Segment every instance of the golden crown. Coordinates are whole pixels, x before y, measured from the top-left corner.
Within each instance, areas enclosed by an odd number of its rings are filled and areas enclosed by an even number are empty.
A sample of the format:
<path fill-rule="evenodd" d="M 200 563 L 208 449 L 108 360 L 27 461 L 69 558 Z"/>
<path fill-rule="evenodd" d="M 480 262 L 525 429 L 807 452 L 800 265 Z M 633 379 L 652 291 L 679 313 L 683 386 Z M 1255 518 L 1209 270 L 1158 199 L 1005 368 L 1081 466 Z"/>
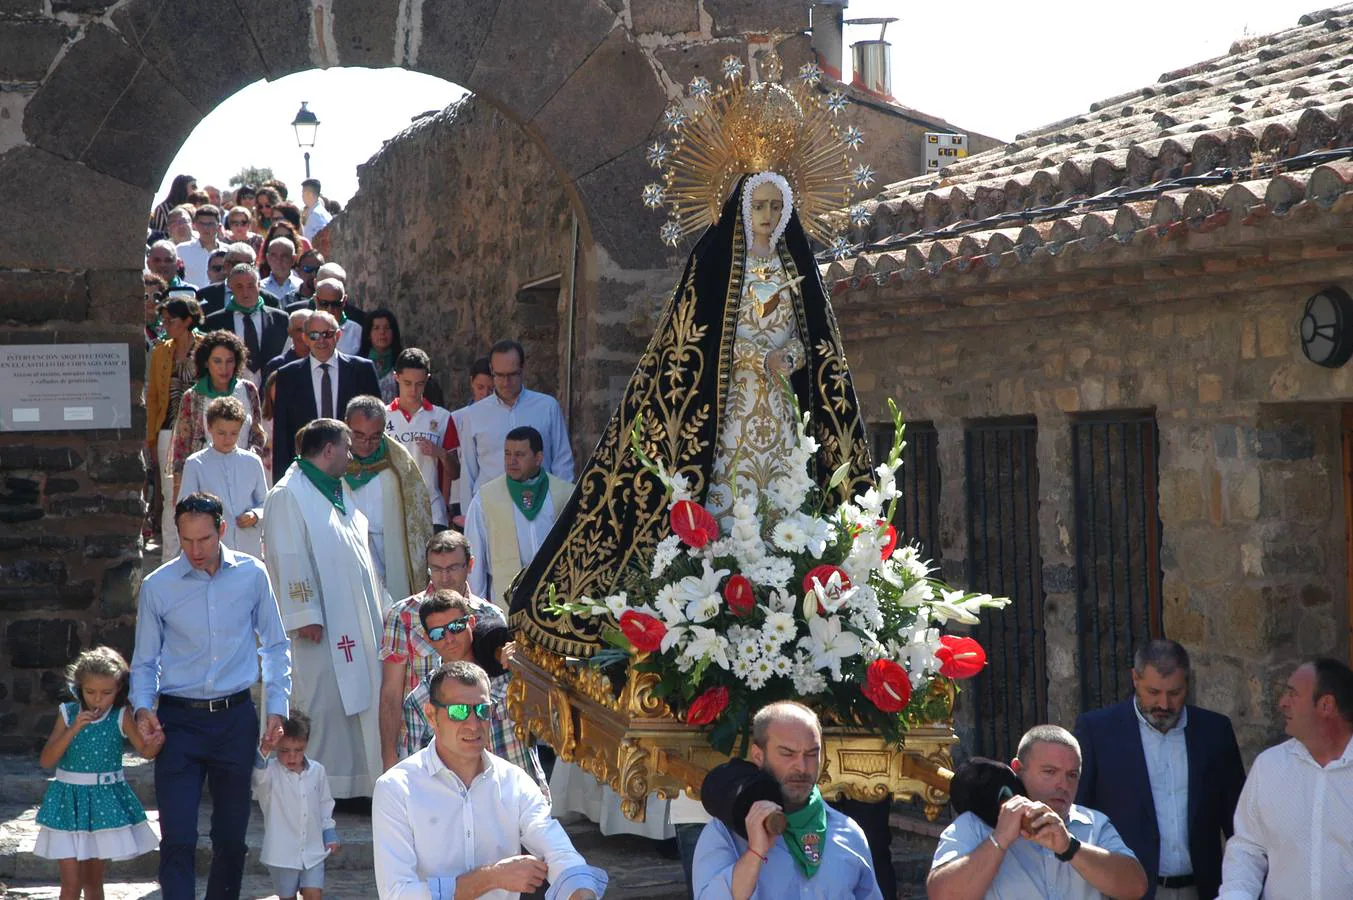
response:
<path fill-rule="evenodd" d="M 820 87 L 822 72 L 815 63 L 804 64 L 792 89 L 781 85 L 782 63 L 773 50 L 758 65 L 762 78 L 744 80 L 745 64 L 735 56 L 724 58 L 721 68 L 726 83 L 717 87 L 702 75 L 689 82 L 686 100 L 674 102 L 665 112 L 664 121 L 672 135 L 670 141 L 657 141 L 648 147 L 647 160 L 661 172 L 662 181 L 645 186 L 642 199 L 649 208 L 669 207 L 670 215 L 659 234 L 671 246 L 716 222 L 723 204 L 741 176 L 771 170 L 783 176 L 792 188 L 794 205 L 806 231 L 840 257 L 849 254 L 850 243 L 837 227 L 843 217 L 830 215 L 848 206 L 855 189 L 868 187 L 875 177 L 871 166 L 851 160 L 864 141 L 862 132 L 854 125 L 841 127 L 835 121 L 849 101 L 838 89 L 826 94 Z M 869 214 L 860 206 L 851 207 L 848 219 L 853 226 L 866 223 Z"/>

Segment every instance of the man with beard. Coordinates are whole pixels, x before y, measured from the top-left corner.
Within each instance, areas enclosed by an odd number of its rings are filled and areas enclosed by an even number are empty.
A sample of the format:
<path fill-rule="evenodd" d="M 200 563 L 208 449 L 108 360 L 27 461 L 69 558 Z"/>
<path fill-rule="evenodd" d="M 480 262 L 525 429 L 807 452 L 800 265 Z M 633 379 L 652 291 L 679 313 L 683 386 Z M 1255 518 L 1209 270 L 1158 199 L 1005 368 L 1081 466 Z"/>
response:
<path fill-rule="evenodd" d="M 1231 720 L 1223 715 L 1185 703 L 1190 684 L 1190 662 L 1185 648 L 1170 639 L 1154 639 L 1138 648 L 1131 675 L 1135 695 L 1119 703 L 1080 715 L 1074 728 L 1084 756 L 1077 802 L 1105 813 L 1143 865 L 1151 884 L 1146 896 L 1170 900 L 1193 900 L 1217 896 L 1222 876 L 1222 833 L 1231 838 L 1236 805 L 1245 782 L 1245 772 Z"/>
<path fill-rule="evenodd" d="M 695 850 L 693 880 L 696 898 L 802 897 L 883 899 L 873 871 L 871 855 L 864 833 L 853 820 L 827 805 L 816 785 L 822 769 L 822 733 L 816 713 L 794 701 L 781 701 L 762 708 L 753 716 L 750 761 L 773 775 L 780 787 L 782 805 L 765 799 L 754 802 L 745 818 L 746 840 L 716 819 L 705 826 Z M 771 833 L 770 820 L 781 812 L 785 825 L 783 833 Z"/>
<path fill-rule="evenodd" d="M 994 830 L 973 811 L 962 812 L 942 833 L 926 884 L 930 900 L 956 900 L 962 898 L 1056 897 L 1065 900 L 1097 900 L 1103 895 L 1119 898 L 1141 898 L 1149 887 L 1144 869 L 1104 813 L 1073 803 L 1082 768 L 1081 749 L 1074 735 L 1056 725 L 1038 725 L 1023 734 L 1011 767 L 1022 779 L 1026 794 L 1011 797 L 1001 805 Z"/>

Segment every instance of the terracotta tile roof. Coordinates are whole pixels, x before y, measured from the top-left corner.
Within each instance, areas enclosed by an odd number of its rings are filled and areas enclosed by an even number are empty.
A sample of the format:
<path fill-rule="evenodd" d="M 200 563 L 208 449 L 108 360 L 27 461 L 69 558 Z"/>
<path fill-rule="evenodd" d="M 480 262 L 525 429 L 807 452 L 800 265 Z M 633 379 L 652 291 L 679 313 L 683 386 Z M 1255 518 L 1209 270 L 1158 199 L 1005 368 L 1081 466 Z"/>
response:
<path fill-rule="evenodd" d="M 874 214 L 871 223 L 853 234 L 861 250 L 853 257 L 823 267 L 824 277 L 840 293 L 872 274 L 876 281 L 969 271 L 995 265 L 1011 254 L 1021 262 L 1054 256 L 1071 242 L 1088 251 L 1105 241 L 1123 243 L 1147 229 L 1212 229 L 1233 218 L 1250 222 L 1307 201 L 1327 210 L 1347 190 L 1353 171 L 1338 159 L 1351 153 L 1320 153 L 1336 148 L 1353 148 L 1353 4 L 1304 15 L 1295 28 L 1235 43 L 1227 55 L 1162 75 L 1157 83 L 1092 105 L 1088 112 L 1020 135 L 1012 144 L 964 159 L 941 172 L 890 185 L 864 206 Z M 1276 170 L 1269 162 L 1288 161 Z"/>

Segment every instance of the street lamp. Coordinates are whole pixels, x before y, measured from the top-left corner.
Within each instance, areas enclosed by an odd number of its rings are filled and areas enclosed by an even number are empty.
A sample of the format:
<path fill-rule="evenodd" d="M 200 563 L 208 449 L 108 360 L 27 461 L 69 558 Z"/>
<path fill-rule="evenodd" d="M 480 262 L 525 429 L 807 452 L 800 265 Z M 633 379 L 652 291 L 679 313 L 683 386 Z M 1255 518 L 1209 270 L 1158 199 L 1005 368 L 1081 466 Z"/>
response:
<path fill-rule="evenodd" d="M 292 123 L 296 136 L 298 146 L 304 149 L 315 145 L 317 131 L 320 122 L 313 112 L 307 109 L 307 101 L 302 101 L 301 106 Z M 306 178 L 310 179 L 310 151 L 306 149 L 304 154 L 306 173 Z"/>

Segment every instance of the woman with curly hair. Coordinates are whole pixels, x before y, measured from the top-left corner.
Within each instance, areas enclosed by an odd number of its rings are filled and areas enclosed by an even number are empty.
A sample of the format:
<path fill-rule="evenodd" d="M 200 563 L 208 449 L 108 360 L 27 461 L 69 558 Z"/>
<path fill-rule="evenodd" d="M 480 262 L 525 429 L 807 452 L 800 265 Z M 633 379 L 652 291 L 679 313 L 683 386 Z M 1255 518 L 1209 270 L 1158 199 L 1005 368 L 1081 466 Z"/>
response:
<path fill-rule="evenodd" d="M 234 396 L 245 406 L 246 414 L 241 430 L 240 447 L 260 454 L 266 445 L 266 434 L 261 426 L 262 414 L 259 392 L 251 380 L 238 376 L 243 371 L 247 357 L 247 350 L 243 340 L 231 331 L 217 330 L 202 337 L 194 353 L 198 380 L 182 397 L 177 418 L 174 425 L 172 445 L 173 497 L 167 499 L 169 506 L 177 502 L 184 464 L 189 456 L 207 445 L 206 409 L 212 400 L 224 396 Z"/>

